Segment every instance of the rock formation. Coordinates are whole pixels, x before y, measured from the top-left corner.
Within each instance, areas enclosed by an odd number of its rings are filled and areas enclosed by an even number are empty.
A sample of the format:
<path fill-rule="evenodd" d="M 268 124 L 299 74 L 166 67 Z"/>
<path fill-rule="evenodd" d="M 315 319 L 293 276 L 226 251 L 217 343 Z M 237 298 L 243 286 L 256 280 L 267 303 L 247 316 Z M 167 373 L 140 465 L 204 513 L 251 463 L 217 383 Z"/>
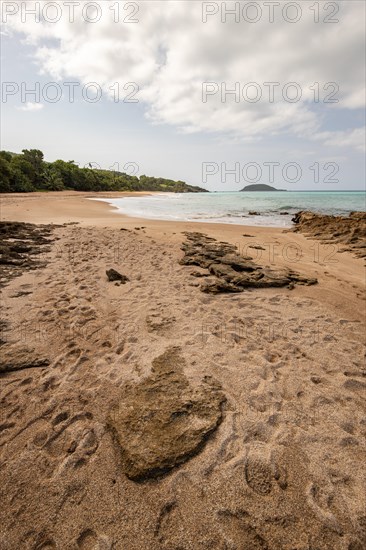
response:
<path fill-rule="evenodd" d="M 349 251 L 362 258 L 366 257 L 366 212 L 352 212 L 349 217 L 343 216 L 334 216 L 317 214 L 312 212 L 305 211 L 301 211 L 296 214 L 292 220 L 295 224 L 294 232 L 301 232 L 310 237 L 323 240 L 327 243 L 341 244 L 341 251 Z"/>
<path fill-rule="evenodd" d="M 121 274 L 117 271 L 112 268 L 106 271 L 106 274 L 110 283 L 111 282 L 117 281 L 123 284 L 124 284 L 129 281 L 128 277 L 125 277 L 127 276 Z"/>
<path fill-rule="evenodd" d="M 51 243 L 56 240 L 50 236 L 57 225 L 38 225 L 18 222 L 0 221 L 0 288 L 12 278 L 19 276 L 26 270 L 32 270 L 45 265 L 43 254 L 49 252 Z"/>
<path fill-rule="evenodd" d="M 206 293 L 241 292 L 248 288 L 259 288 L 293 286 L 294 283 L 308 285 L 317 284 L 317 279 L 304 277 L 289 269 L 285 268 L 274 270 L 259 266 L 253 262 L 251 257 L 239 255 L 236 251 L 236 247 L 228 243 L 220 242 L 201 233 L 192 233 L 186 232 L 188 241 L 181 246 L 185 254 L 180 263 L 184 265 L 194 265 L 208 270 L 208 275 L 214 276 L 201 285 L 201 290 Z"/>
<path fill-rule="evenodd" d="M 222 408 L 225 398 L 219 386 L 209 377 L 205 377 L 200 385 L 194 387 L 183 374 L 184 361 L 179 348 L 169 348 L 165 353 L 154 360 L 151 375 L 137 384 L 125 385 L 118 403 L 111 412 L 109 418 L 109 426 L 113 432 L 117 446 L 120 451 L 122 468 L 127 477 L 135 481 L 144 481 L 164 474 L 176 466 L 186 461 L 202 449 L 207 439 L 218 426 L 222 418 Z"/>

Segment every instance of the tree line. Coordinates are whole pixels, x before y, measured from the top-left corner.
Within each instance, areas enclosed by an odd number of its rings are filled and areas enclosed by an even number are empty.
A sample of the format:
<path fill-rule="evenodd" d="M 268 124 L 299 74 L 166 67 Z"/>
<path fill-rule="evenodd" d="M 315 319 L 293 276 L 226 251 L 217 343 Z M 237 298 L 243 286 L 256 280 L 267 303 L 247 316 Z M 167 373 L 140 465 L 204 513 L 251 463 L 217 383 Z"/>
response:
<path fill-rule="evenodd" d="M 81 168 L 73 161 L 56 160 L 55 162 L 46 162 L 42 151 L 35 149 L 28 150 L 24 149 L 21 154 L 17 154 L 5 151 L 0 151 L 0 193 L 46 191 L 59 191 L 68 190 L 97 192 L 102 191 L 153 191 L 182 193 L 187 192 L 202 192 L 206 190 L 199 187 L 189 185 L 182 181 L 176 181 L 168 179 L 151 177 L 144 175 L 139 177 L 116 171 L 95 169 L 92 166 Z"/>

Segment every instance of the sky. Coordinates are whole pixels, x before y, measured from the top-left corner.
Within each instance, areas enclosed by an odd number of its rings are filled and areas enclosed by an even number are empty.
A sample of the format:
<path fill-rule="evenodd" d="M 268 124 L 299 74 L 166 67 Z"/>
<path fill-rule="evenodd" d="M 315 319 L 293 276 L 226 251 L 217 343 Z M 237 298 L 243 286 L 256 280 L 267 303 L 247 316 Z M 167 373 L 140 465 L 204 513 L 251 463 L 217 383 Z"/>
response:
<path fill-rule="evenodd" d="M 81 166 L 91 163 L 98 167 L 179 180 L 214 191 L 234 191 L 254 183 L 264 183 L 292 190 L 363 190 L 365 182 L 365 1 L 310 1 L 204 2 L 193 0 L 135 1 L 6 1 L 1 1 L 1 93 L 1 149 L 17 152 L 33 148 L 42 149 L 47 161 L 73 160 Z"/>

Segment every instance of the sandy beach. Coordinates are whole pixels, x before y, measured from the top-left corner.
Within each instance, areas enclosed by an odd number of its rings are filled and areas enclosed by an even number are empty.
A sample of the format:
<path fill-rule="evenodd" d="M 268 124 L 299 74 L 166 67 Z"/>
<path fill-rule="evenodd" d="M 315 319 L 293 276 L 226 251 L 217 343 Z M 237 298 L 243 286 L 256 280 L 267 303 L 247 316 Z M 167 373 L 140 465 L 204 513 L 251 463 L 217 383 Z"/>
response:
<path fill-rule="evenodd" d="M 38 257 L 41 265 L 14 277 L 11 269 L 2 289 L 0 469 L 0 549 L 199 550 L 361 550 L 366 547 L 365 473 L 365 327 L 364 260 L 336 243 L 311 239 L 301 233 L 275 228 L 149 220 L 124 217 L 107 203 L 86 200 L 96 193 L 63 192 L 1 195 L 1 221 L 51 225 L 48 244 Z M 199 254 L 206 258 L 212 244 L 216 250 L 235 245 L 238 255 L 257 266 L 246 271 L 268 275 L 291 272 L 317 284 L 298 284 L 299 279 L 282 287 L 250 288 L 239 292 L 215 294 L 201 291 L 201 283 L 214 277 L 201 265 L 185 263 L 182 247 L 194 232 L 211 238 L 196 237 Z M 106 271 L 112 268 L 129 279 L 124 283 L 108 280 Z M 123 197 L 123 193 L 100 193 L 98 197 Z"/>

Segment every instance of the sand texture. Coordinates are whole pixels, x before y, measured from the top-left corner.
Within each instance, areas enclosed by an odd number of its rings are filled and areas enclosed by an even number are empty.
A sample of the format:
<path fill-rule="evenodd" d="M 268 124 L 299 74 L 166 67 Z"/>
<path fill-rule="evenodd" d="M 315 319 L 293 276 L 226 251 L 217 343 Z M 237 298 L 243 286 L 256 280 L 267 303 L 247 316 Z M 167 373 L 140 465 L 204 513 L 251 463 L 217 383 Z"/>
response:
<path fill-rule="evenodd" d="M 54 194 L 2 197 L 2 220 L 54 225 L 30 247 L 39 247 L 38 254 L 18 250 L 25 267 L 6 265 L 2 291 L 0 386 L 0 549 L 121 550 L 361 550 L 366 548 L 365 396 L 366 392 L 364 262 L 352 253 L 335 251 L 325 243 L 278 229 L 136 220 L 115 214 L 105 203 L 93 203 L 86 216 L 84 195 Z M 262 271 L 267 275 L 289 272 L 318 283 L 244 288 L 239 292 L 203 293 L 200 286 L 221 280 L 217 270 L 185 261 L 189 234 L 200 233 L 199 256 L 217 242 L 225 253 L 213 265 L 230 267 L 238 275 Z M 114 269 L 124 279 L 108 280 L 107 271 Z M 45 229 L 26 228 L 31 236 Z M 239 271 L 246 265 L 254 270 Z"/>

